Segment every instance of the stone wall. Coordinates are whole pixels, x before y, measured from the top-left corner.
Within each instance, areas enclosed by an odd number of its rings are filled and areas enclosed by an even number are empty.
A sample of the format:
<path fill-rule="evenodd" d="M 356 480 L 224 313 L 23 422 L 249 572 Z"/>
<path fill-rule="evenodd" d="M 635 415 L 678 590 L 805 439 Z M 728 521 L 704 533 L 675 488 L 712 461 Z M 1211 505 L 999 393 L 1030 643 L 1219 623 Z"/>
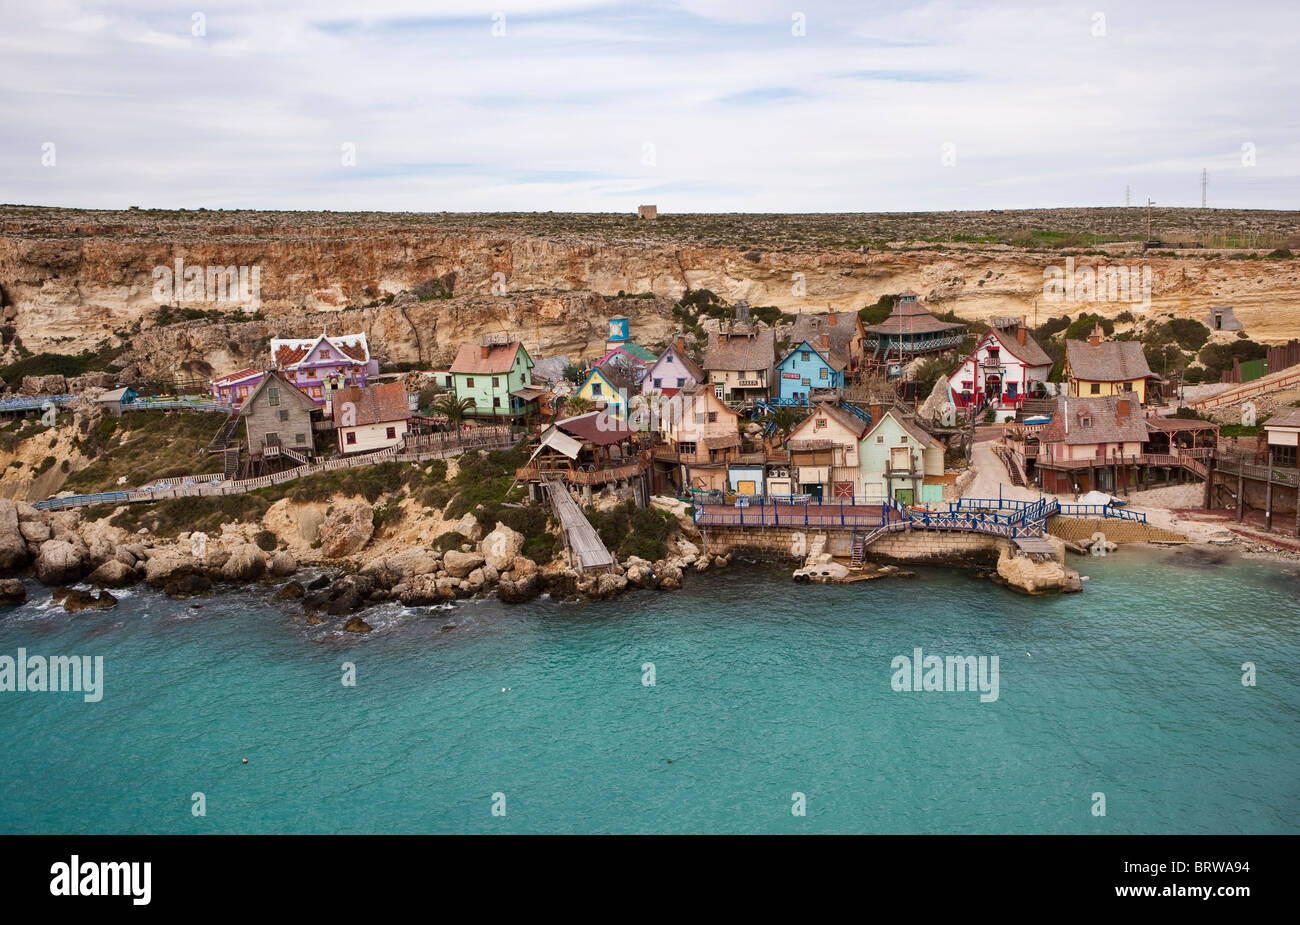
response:
<path fill-rule="evenodd" d="M 727 526 L 701 529 L 707 551 L 712 555 L 735 555 L 767 561 L 803 562 L 816 536 L 826 536 L 825 550 L 833 555 L 846 557 L 850 555 L 854 533 L 852 529 L 813 529 L 777 527 L 749 527 Z M 978 567 L 990 567 L 996 564 L 1001 550 L 1007 541 L 989 535 L 960 532 L 914 530 L 887 535 L 877 540 L 868 550 L 868 557 L 874 561 Z"/>
<path fill-rule="evenodd" d="M 1110 518 L 1076 518 L 1060 516 L 1049 518 L 1047 528 L 1049 533 L 1064 540 L 1076 543 L 1090 540 L 1095 533 L 1102 533 L 1109 542 L 1117 543 L 1160 542 L 1175 542 L 1188 540 L 1185 535 L 1144 523 Z"/>

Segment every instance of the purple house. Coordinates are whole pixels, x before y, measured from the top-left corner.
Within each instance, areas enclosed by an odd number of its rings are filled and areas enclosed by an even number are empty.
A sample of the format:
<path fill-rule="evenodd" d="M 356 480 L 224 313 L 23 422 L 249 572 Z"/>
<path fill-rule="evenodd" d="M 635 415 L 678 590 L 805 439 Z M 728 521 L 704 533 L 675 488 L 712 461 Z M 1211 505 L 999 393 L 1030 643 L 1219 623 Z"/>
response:
<path fill-rule="evenodd" d="M 365 387 L 368 378 L 378 374 L 378 361 L 371 357 L 365 333 L 328 336 L 323 333 L 315 338 L 272 338 L 270 342 L 271 366 L 283 372 L 285 378 L 313 399 L 316 404 L 328 406 L 330 391 L 346 387 Z M 210 384 L 214 397 L 238 407 L 260 386 L 264 373 L 261 369 L 246 369 L 212 380 Z"/>
<path fill-rule="evenodd" d="M 692 388 L 698 383 L 707 381 L 706 372 L 687 355 L 685 347 L 685 337 L 679 336 L 674 343 L 670 344 L 646 371 L 640 383 L 642 393 L 659 392 L 669 397 L 676 394 L 679 390 Z"/>

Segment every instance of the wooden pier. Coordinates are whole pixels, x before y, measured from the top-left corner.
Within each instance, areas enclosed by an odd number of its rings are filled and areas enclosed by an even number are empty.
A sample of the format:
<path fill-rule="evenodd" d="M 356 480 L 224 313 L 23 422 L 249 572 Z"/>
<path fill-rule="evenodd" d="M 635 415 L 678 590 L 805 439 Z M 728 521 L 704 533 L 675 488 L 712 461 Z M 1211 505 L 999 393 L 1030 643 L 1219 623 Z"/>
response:
<path fill-rule="evenodd" d="M 560 523 L 571 565 L 580 572 L 610 568 L 614 563 L 614 558 L 605 546 L 599 535 L 570 495 L 565 484 L 557 479 L 547 479 L 544 484 L 557 519 Z"/>

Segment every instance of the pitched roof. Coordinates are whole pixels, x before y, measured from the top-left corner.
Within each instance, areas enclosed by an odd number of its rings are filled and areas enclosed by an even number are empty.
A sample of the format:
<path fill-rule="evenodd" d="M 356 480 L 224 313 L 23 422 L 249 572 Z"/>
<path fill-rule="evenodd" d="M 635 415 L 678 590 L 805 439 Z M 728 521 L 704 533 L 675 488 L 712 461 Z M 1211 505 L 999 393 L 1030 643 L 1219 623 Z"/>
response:
<path fill-rule="evenodd" d="M 257 387 L 241 407 L 241 414 L 247 413 L 255 404 L 264 391 L 273 384 L 281 385 L 287 390 L 286 394 L 292 399 L 296 399 L 303 408 L 310 411 L 317 407 L 314 399 L 291 382 L 281 373 L 277 370 L 268 370 Z"/>
<path fill-rule="evenodd" d="M 857 439 L 861 439 L 867 430 L 867 423 L 859 417 L 836 405 L 829 402 L 818 402 L 814 407 L 811 413 L 797 424 L 790 433 L 791 438 L 816 418 L 818 411 L 825 412 L 828 417 L 839 423 L 849 431 Z M 802 441 L 791 441 L 797 443 Z"/>
<path fill-rule="evenodd" d="M 567 434 L 598 446 L 603 446 L 619 442 L 628 437 L 633 436 L 634 432 L 625 421 L 615 415 L 598 411 L 557 421 L 555 425 Z"/>
<path fill-rule="evenodd" d="M 645 363 L 653 363 L 657 356 L 652 352 L 629 340 L 618 343 L 618 348 L 639 360 Z"/>
<path fill-rule="evenodd" d="M 1262 426 L 1266 429 L 1270 427 L 1300 427 L 1300 408 L 1293 408 L 1284 410 L 1276 414 L 1264 422 Z"/>
<path fill-rule="evenodd" d="M 461 344 L 455 359 L 449 368 L 453 374 L 500 374 L 509 372 L 515 361 L 516 354 L 522 345 L 517 340 L 510 343 L 485 346 L 469 343 Z"/>
<path fill-rule="evenodd" d="M 999 342 L 1011 353 L 1029 366 L 1051 366 L 1055 363 L 1026 329 L 1025 336 L 1025 342 L 1021 344 L 1018 338 L 1018 329 L 1012 328 L 992 328 L 985 334 L 986 339 L 990 334 L 995 334 Z"/>
<path fill-rule="evenodd" d="M 221 386 L 228 385 L 251 378 L 262 375 L 264 370 L 258 368 L 246 368 L 211 380 L 211 384 L 215 386 Z"/>
<path fill-rule="evenodd" d="M 781 367 L 794 353 L 806 350 L 815 353 L 827 366 L 836 371 L 842 371 L 848 362 L 847 356 L 837 356 L 832 352 L 830 356 L 817 344 L 806 340 L 795 342 L 793 347 L 778 361 L 777 365 Z"/>
<path fill-rule="evenodd" d="M 900 300 L 895 305 L 890 315 L 883 323 L 866 327 L 866 332 L 886 334 L 922 334 L 964 328 L 960 323 L 942 321 L 931 314 L 921 301 Z"/>
<path fill-rule="evenodd" d="M 767 369 L 773 367 L 775 359 L 775 331 L 765 327 L 746 334 L 710 334 L 704 365 L 706 370 L 724 370 L 737 371 Z"/>
<path fill-rule="evenodd" d="M 1112 396 L 1090 397 L 1060 397 L 1051 421 L 1044 425 L 1039 434 L 1040 443 L 1064 443 L 1070 445 L 1128 442 L 1144 442 L 1148 436 L 1149 428 L 1135 396 Z M 1121 418 L 1118 410 L 1120 400 L 1128 403 L 1129 413 Z"/>
<path fill-rule="evenodd" d="M 364 388 L 351 387 L 334 391 L 332 399 L 333 407 L 337 409 L 347 402 L 352 402 L 355 407 L 355 420 L 351 427 L 408 420 L 411 414 L 404 382 L 398 381 L 381 385 L 368 386 Z"/>
<path fill-rule="evenodd" d="M 859 317 L 853 312 L 829 312 L 822 314 L 797 314 L 790 333 L 790 339 L 794 344 L 804 340 L 820 349 L 822 334 L 828 335 L 830 343 L 829 348 L 833 356 L 847 364 L 850 357 L 852 343 L 858 332 Z"/>
<path fill-rule="evenodd" d="M 913 420 L 895 408 L 891 407 L 883 410 L 878 420 L 874 421 L 864 436 L 869 437 L 884 421 L 887 417 L 894 421 L 900 428 L 916 441 L 924 446 L 934 444 L 933 437 Z"/>
<path fill-rule="evenodd" d="M 656 364 L 670 353 L 678 359 L 696 382 L 705 382 L 707 375 L 702 367 L 683 352 L 678 351 L 675 344 L 670 344 L 655 361 Z"/>
<path fill-rule="evenodd" d="M 323 339 L 343 355 L 355 361 L 365 363 L 371 358 L 365 333 L 357 333 L 334 336 L 322 334 L 313 338 L 271 338 L 270 349 L 273 363 L 278 367 L 288 367 L 300 362 L 313 351 Z"/>
<path fill-rule="evenodd" d="M 1094 347 L 1088 341 L 1066 340 L 1067 360 L 1071 374 L 1075 378 L 1091 381 L 1111 382 L 1141 379 L 1153 376 L 1139 341 L 1105 341 Z"/>

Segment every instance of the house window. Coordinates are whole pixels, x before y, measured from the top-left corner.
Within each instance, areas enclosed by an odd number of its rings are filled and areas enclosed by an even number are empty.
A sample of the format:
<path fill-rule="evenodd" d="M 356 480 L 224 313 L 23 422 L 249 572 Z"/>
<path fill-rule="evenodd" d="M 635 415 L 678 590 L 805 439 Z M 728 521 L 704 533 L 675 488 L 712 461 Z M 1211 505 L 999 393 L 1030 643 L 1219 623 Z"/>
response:
<path fill-rule="evenodd" d="M 356 442 L 356 431 L 349 431 L 346 435 L 346 444 L 350 445 L 354 445 Z"/>
<path fill-rule="evenodd" d="M 828 370 L 824 367 L 819 370 L 819 378 L 823 380 L 828 379 Z"/>
<path fill-rule="evenodd" d="M 1090 386 L 1090 393 L 1094 395 L 1100 394 L 1100 383 L 1092 383 Z"/>
<path fill-rule="evenodd" d="M 602 395 L 602 386 L 598 383 L 593 383 L 592 388 L 592 393 L 594 396 L 598 396 Z"/>
<path fill-rule="evenodd" d="M 499 387 L 499 377 L 492 377 L 492 386 L 494 389 Z"/>
<path fill-rule="evenodd" d="M 884 445 L 885 441 L 884 435 L 878 435 L 876 438 L 876 443 L 879 445 Z"/>
<path fill-rule="evenodd" d="M 304 433 L 299 433 L 295 435 L 295 444 L 301 446 L 306 445 L 306 437 Z"/>
<path fill-rule="evenodd" d="M 684 387 L 685 379 L 680 377 L 676 381 L 677 387 L 680 388 Z"/>
<path fill-rule="evenodd" d="M 662 380 L 656 377 L 653 381 L 653 387 L 657 389 L 662 387 Z"/>
<path fill-rule="evenodd" d="M 705 423 L 706 418 L 705 413 L 701 412 L 697 412 L 695 415 L 695 424 L 701 424 Z"/>
<path fill-rule="evenodd" d="M 474 380 L 472 377 L 468 377 L 466 381 L 467 388 L 474 388 Z"/>
<path fill-rule="evenodd" d="M 811 382 L 810 378 L 803 378 L 801 381 L 801 385 L 806 386 L 810 386 Z"/>
<path fill-rule="evenodd" d="M 1123 391 L 1127 393 L 1133 393 L 1134 387 L 1132 382 L 1125 382 L 1124 384 Z"/>
<path fill-rule="evenodd" d="M 396 439 L 396 432 L 395 427 L 386 427 L 386 439 Z"/>
<path fill-rule="evenodd" d="M 270 406 L 279 406 L 279 392 L 277 388 L 268 388 L 268 401 Z"/>
<path fill-rule="evenodd" d="M 289 413 L 288 409 L 281 409 L 279 412 L 279 420 L 286 423 L 289 419 Z"/>
<path fill-rule="evenodd" d="M 827 424 L 827 420 L 824 418 L 818 418 L 815 422 L 815 429 L 822 429 L 826 428 Z"/>
<path fill-rule="evenodd" d="M 320 356 L 322 360 L 327 360 L 331 359 L 331 351 L 327 349 L 322 349 Z"/>
<path fill-rule="evenodd" d="M 803 362 L 807 362 L 810 360 L 810 356 L 809 352 L 805 351 L 801 353 L 801 359 Z"/>
<path fill-rule="evenodd" d="M 717 412 L 710 412 L 706 414 L 708 423 L 717 423 Z"/>

